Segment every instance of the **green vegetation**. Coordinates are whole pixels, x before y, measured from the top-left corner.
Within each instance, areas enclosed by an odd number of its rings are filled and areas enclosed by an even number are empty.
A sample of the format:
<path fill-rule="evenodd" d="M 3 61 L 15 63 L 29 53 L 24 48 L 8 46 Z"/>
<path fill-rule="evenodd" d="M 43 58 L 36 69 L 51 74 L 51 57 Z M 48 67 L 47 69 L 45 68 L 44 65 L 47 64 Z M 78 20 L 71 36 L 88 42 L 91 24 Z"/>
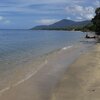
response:
<path fill-rule="evenodd" d="M 91 23 L 87 25 L 82 28 L 83 31 L 94 31 L 95 29 L 95 25 L 94 27 L 93 23 Z"/>
<path fill-rule="evenodd" d="M 94 18 L 92 20 L 93 25 L 94 29 L 94 30 L 98 36 L 99 34 L 100 36 L 100 7 L 98 8 L 97 8 L 95 12 L 96 14 Z"/>
<path fill-rule="evenodd" d="M 79 29 L 79 31 L 83 29 L 84 25 L 85 27 L 86 25 L 91 23 L 91 21 L 89 20 L 84 21 L 80 21 L 78 22 L 66 19 L 62 19 L 64 20 L 61 20 L 53 24 L 49 25 L 44 25 L 36 26 L 33 28 L 31 29 L 34 30 L 66 30 L 70 31 L 74 30 L 78 31 Z"/>
<path fill-rule="evenodd" d="M 97 8 L 95 12 L 96 14 L 92 20 L 90 21 L 76 22 L 69 20 L 62 20 L 58 22 L 48 26 L 44 25 L 45 26 L 41 25 L 43 26 L 38 26 L 34 28 L 31 29 L 36 30 L 61 30 L 74 31 L 72 30 L 77 31 L 85 31 L 83 32 L 89 31 L 93 31 L 98 35 L 100 35 L 100 7 L 98 8 Z M 63 27 L 60 26 L 64 25 L 63 26 Z"/>
<path fill-rule="evenodd" d="M 72 31 L 89 31 L 89 29 L 87 29 L 87 26 L 85 30 L 85 25 L 81 25 L 79 26 L 69 26 L 61 28 L 50 27 L 46 28 L 48 27 L 44 28 L 36 28 L 38 29 L 34 28 L 36 29 L 33 28 L 33 30 L 59 30 Z"/>
<path fill-rule="evenodd" d="M 97 8 L 95 12 L 96 14 L 92 20 L 91 19 L 91 23 L 88 24 L 82 28 L 81 27 L 81 31 L 93 31 L 97 34 L 95 35 L 100 35 L 100 7 L 98 8 Z"/>

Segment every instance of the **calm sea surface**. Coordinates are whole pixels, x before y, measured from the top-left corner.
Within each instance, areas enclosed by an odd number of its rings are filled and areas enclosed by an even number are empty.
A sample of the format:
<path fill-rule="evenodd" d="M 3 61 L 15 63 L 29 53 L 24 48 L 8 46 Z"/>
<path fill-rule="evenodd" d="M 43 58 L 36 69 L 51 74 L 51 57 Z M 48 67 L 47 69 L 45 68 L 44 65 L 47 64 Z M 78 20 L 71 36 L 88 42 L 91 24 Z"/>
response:
<path fill-rule="evenodd" d="M 82 37 L 83 37 L 84 33 L 80 32 L 76 32 L 60 31 L 41 31 L 25 30 L 0 30 L 0 73 L 2 73 L 7 70 L 12 68 L 16 65 L 20 64 L 24 62 L 40 56 L 42 56 L 50 52 L 54 51 L 58 49 L 72 45 L 77 42 L 79 42 Z"/>
<path fill-rule="evenodd" d="M 60 31 L 44 31 L 24 30 L 0 30 L 0 95 L 1 95 L 8 90 L 17 85 L 18 85 L 27 80 L 32 76 L 33 76 L 35 72 L 41 68 L 41 66 L 45 65 L 45 63 L 51 58 L 52 60 L 52 57 L 56 57 L 57 53 L 58 55 L 60 51 L 65 50 L 68 48 L 73 47 L 77 45 L 77 46 L 81 43 L 83 44 L 84 38 L 83 40 L 84 34 L 83 32 L 78 32 Z M 86 42 L 84 42 L 85 45 L 89 44 Z M 81 46 L 84 47 L 83 45 Z M 70 49 L 73 50 L 75 49 Z"/>
<path fill-rule="evenodd" d="M 83 49 L 87 48 L 89 45 L 89 48 L 92 41 L 84 39 L 84 35 L 86 35 L 82 32 L 78 32 L 60 31 L 47 31 L 41 30 L 43 31 L 25 30 L 0 30 L 0 96 L 2 96 L 4 92 L 5 92 L 21 84 L 29 79 L 35 75 L 38 71 L 42 72 L 46 68 L 47 68 L 47 71 L 48 71 L 50 67 L 50 73 L 54 68 L 54 70 L 58 70 L 53 72 L 56 79 L 60 74 L 64 69 L 65 64 L 62 69 L 62 66 L 58 66 L 53 67 L 52 64 L 49 66 L 49 63 L 48 66 L 45 66 L 46 65 L 51 59 L 51 63 L 52 63 L 52 58 L 58 57 L 60 57 L 56 55 L 59 55 L 61 51 L 61 53 L 64 54 L 66 49 L 67 50 L 68 49 L 68 52 L 71 50 L 70 55 L 67 56 L 70 58 L 72 57 L 74 58 L 76 54 L 74 56 L 73 53 L 74 53 L 73 51 L 76 50 L 75 47 L 77 47 L 77 53 L 79 54 L 82 53 L 83 53 Z M 49 76 L 49 72 L 48 72 L 45 73 L 47 74 L 38 74 L 41 75 L 47 75 L 46 79 L 47 77 L 52 78 L 52 75 Z M 69 62 L 69 60 L 64 61 L 65 63 Z M 50 81 L 48 78 L 49 81 L 45 81 L 48 83 Z M 50 88 L 44 88 L 48 90 Z M 55 75 L 57 74 L 58 76 L 56 77 Z M 43 84 L 44 82 L 40 81 Z M 42 86 L 42 85 L 38 84 L 37 87 L 38 85 Z M 72 49 L 69 49 L 67 48 L 71 48 Z M 72 55 L 71 56 L 71 51 L 72 53 Z M 62 70 L 62 71 L 59 70 L 63 69 Z M 42 89 L 44 87 L 40 88 Z M 55 80 L 54 83 L 55 85 Z"/>
<path fill-rule="evenodd" d="M 83 34 L 82 32 L 75 32 L 59 31 L 40 31 L 24 30 L 0 30 L 0 61 L 11 59 L 14 58 L 12 59 L 17 59 L 17 57 L 21 57 L 22 55 L 25 56 L 25 55 L 35 57 L 39 56 L 52 51 L 72 44 L 79 41 Z"/>

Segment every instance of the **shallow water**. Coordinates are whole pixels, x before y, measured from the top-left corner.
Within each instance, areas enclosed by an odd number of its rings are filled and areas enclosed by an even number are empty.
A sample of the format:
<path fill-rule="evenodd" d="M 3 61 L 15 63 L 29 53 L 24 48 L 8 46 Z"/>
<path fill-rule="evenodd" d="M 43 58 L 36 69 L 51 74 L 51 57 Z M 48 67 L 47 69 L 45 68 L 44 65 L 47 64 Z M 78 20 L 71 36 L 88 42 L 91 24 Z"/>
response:
<path fill-rule="evenodd" d="M 83 34 L 82 32 L 75 32 L 59 31 L 40 31 L 24 30 L 0 30 L 0 72 L 2 72 L 6 70 L 8 70 L 13 67 L 14 67 L 13 64 L 19 64 L 25 62 L 29 60 L 45 54 L 61 48 L 72 45 L 74 43 L 79 41 Z"/>
<path fill-rule="evenodd" d="M 69 48 L 73 47 L 73 45 L 74 45 L 81 42 L 79 41 L 82 40 L 84 33 L 80 32 L 76 32 L 60 31 L 42 31 L 24 30 L 0 30 L 0 91 L 2 92 L 6 91 L 11 84 L 15 85 L 18 84 L 19 84 L 25 80 L 26 80 L 31 77 L 34 73 L 33 72 L 39 68 L 41 68 L 37 66 L 42 66 L 45 64 L 46 60 L 48 57 L 53 55 L 62 50 L 66 50 Z"/>

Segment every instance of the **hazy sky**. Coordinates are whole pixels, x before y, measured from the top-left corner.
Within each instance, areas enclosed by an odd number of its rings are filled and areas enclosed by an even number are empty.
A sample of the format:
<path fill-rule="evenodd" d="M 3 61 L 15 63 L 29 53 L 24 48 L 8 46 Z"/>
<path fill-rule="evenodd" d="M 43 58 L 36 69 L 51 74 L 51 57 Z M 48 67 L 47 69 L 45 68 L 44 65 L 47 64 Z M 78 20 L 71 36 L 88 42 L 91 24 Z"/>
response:
<path fill-rule="evenodd" d="M 8 28 L 19 29 L 17 28 L 23 29 L 30 28 L 36 25 L 45 24 L 50 24 L 62 19 L 71 19 L 77 21 L 83 20 L 87 20 L 91 19 L 94 15 L 95 8 L 100 7 L 100 0 L 0 0 L 0 28 L 5 28 L 10 29 Z"/>

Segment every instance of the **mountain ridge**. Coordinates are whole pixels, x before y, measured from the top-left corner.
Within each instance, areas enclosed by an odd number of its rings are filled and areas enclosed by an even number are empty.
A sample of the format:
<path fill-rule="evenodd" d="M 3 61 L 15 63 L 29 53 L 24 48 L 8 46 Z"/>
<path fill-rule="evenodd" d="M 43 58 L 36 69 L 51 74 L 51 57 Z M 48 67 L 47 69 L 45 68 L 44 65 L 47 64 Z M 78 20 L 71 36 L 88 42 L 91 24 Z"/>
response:
<path fill-rule="evenodd" d="M 86 25 L 91 23 L 91 21 L 90 20 L 80 21 L 76 22 L 78 21 L 69 20 L 67 19 L 63 19 L 59 21 L 54 23 L 55 24 L 45 25 L 41 25 L 33 27 L 32 29 L 41 29 L 39 30 L 46 29 L 44 30 L 48 29 L 46 30 L 50 29 L 54 29 L 59 28 L 57 29 L 62 28 L 75 27 L 79 27 L 86 26 Z"/>

